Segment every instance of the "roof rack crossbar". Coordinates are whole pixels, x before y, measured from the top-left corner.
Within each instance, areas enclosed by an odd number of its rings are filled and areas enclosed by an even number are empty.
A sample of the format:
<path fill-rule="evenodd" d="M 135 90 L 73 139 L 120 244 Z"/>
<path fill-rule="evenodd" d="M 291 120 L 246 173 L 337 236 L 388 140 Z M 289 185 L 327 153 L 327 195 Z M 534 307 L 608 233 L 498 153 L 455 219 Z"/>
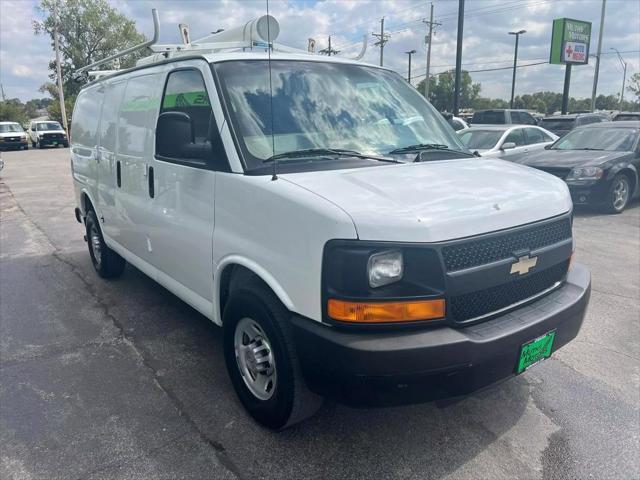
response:
<path fill-rule="evenodd" d="M 139 44 L 119 52 L 79 69 L 74 72 L 74 76 L 77 76 L 91 69 L 121 57 L 153 45 L 158 41 L 160 33 L 160 24 L 157 9 L 153 8 L 152 11 L 152 15 L 154 27 L 154 34 L 152 39 Z"/>

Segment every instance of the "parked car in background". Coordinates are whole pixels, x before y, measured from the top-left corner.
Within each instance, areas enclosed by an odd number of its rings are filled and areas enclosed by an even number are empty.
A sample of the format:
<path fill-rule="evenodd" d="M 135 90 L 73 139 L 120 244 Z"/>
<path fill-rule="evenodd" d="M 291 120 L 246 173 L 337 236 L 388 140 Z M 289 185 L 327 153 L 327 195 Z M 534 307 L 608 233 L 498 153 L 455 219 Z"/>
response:
<path fill-rule="evenodd" d="M 508 124 L 537 125 L 535 117 L 525 110 L 505 109 L 489 109 L 475 112 L 472 118 L 471 125 L 488 124 L 497 124 L 501 125 Z"/>
<path fill-rule="evenodd" d="M 610 121 L 607 115 L 599 113 L 588 113 L 584 114 L 580 113 L 578 114 L 556 115 L 543 118 L 539 123 L 539 126 L 561 137 L 573 129 L 578 127 L 595 123 L 607 122 Z"/>
<path fill-rule="evenodd" d="M 30 124 L 28 132 L 32 147 L 37 148 L 41 148 L 47 146 L 62 146 L 67 147 L 69 146 L 67 134 L 59 123 L 54 121 L 35 121 Z"/>
<path fill-rule="evenodd" d="M 619 213 L 623 211 L 632 197 L 639 195 L 638 182 L 638 172 L 640 168 L 640 121 L 622 121 L 595 124 L 578 128 L 570 132 L 544 151 L 533 153 L 518 160 L 519 163 L 545 171 L 565 180 L 569 187 L 574 204 L 587 204 L 599 207 L 610 213 Z"/>
<path fill-rule="evenodd" d="M 19 149 L 25 149 L 28 147 L 26 134 L 20 124 L 13 122 L 0 122 L 0 150 Z"/>
<path fill-rule="evenodd" d="M 458 131 L 464 129 L 469 128 L 469 126 L 465 120 L 459 117 L 454 116 L 450 113 L 446 112 L 441 112 L 441 114 L 447 121 L 451 125 L 454 130 Z"/>
<path fill-rule="evenodd" d="M 619 113 L 615 113 L 612 117 L 612 121 L 627 121 L 631 120 L 640 121 L 640 112 L 617 112 Z"/>
<path fill-rule="evenodd" d="M 470 151 L 477 152 L 483 157 L 492 157 L 514 159 L 531 151 L 542 150 L 559 138 L 554 134 L 542 128 L 536 126 L 524 125 L 508 126 L 486 125 L 484 126 L 473 126 L 457 133 L 461 140 Z"/>

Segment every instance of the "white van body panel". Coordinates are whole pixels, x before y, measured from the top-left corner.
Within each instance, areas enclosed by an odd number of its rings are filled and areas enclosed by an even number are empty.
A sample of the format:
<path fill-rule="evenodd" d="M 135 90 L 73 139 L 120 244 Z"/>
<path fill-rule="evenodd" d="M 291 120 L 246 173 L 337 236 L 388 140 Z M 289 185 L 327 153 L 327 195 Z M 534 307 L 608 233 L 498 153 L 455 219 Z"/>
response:
<path fill-rule="evenodd" d="M 548 174 L 505 161 L 473 158 L 397 165 L 390 165 L 358 169 L 288 174 L 283 177 L 337 204 L 352 217 L 360 240 L 415 242 L 436 242 L 455 239 L 513 227 L 560 215 L 571 210 L 572 204 L 566 184 L 561 180 Z"/>
<path fill-rule="evenodd" d="M 214 290 L 218 293 L 222 271 L 231 263 L 235 262 L 252 270 L 268 284 L 290 310 L 315 320 L 321 321 L 321 297 L 322 257 L 325 243 L 331 239 L 356 239 L 356 231 L 351 219 L 342 209 L 308 190 L 299 187 L 281 177 L 275 181 L 269 176 L 250 176 L 222 173 L 218 173 L 216 180 L 216 222 L 213 245 L 216 285 Z M 215 322 L 220 322 L 218 305 Z"/>

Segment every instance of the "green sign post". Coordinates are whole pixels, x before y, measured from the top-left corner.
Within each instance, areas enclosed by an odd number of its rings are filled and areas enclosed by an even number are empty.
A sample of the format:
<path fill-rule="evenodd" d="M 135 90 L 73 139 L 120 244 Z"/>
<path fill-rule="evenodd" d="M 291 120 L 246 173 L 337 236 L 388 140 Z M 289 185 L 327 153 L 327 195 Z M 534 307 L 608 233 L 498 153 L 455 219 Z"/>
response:
<path fill-rule="evenodd" d="M 550 56 L 549 64 L 565 64 L 565 81 L 563 94 L 562 113 L 566 114 L 568 103 L 570 78 L 572 65 L 583 65 L 588 63 L 591 32 L 591 22 L 587 22 L 573 19 L 563 18 L 553 20 L 553 22 Z"/>

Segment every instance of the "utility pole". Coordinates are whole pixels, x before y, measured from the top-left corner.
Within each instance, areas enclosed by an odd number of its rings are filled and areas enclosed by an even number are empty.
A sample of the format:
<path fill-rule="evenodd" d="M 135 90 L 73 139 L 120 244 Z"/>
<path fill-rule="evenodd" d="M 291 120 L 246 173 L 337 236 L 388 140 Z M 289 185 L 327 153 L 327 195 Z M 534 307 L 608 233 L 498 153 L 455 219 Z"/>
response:
<path fill-rule="evenodd" d="M 61 70 L 59 46 L 58 35 L 58 2 L 54 0 L 53 8 L 54 6 L 54 46 L 56 58 L 57 82 L 58 86 L 58 90 L 63 127 L 68 137 L 69 133 L 64 99 L 63 87 Z"/>
<path fill-rule="evenodd" d="M 1 93 L 2 101 L 5 101 L 6 99 L 5 93 L 4 90 L 3 86 L 0 82 L 0 89 Z"/>
<path fill-rule="evenodd" d="M 464 8 L 465 0 L 459 0 L 457 36 L 456 63 L 455 81 L 453 105 L 453 115 L 457 116 L 459 112 L 459 100 L 460 94 L 461 74 L 462 52 L 463 37 L 464 15 Z"/>
<path fill-rule="evenodd" d="M 340 52 L 339 51 L 332 48 L 331 36 L 329 36 L 328 39 L 328 47 L 319 51 L 320 54 L 325 54 L 329 56 L 336 55 Z"/>
<path fill-rule="evenodd" d="M 605 15 L 606 0 L 602 0 L 601 16 L 597 50 L 596 61 L 594 77 L 592 90 L 591 105 L 591 112 L 595 111 L 596 98 L 597 92 L 597 88 L 599 72 L 600 62 L 602 43 Z"/>
<path fill-rule="evenodd" d="M 383 54 L 384 46 L 387 42 L 390 36 L 389 34 L 384 33 L 384 16 L 380 21 L 381 27 L 380 34 L 372 33 L 373 36 L 379 39 L 374 45 L 380 47 L 380 66 L 383 66 Z"/>
<path fill-rule="evenodd" d="M 408 74 L 407 79 L 408 83 L 411 83 L 411 65 L 412 55 L 416 53 L 416 49 L 405 52 L 407 55 L 408 53 Z"/>
<path fill-rule="evenodd" d="M 428 101 L 429 95 L 429 90 L 430 70 L 431 50 L 433 34 L 434 26 L 439 26 L 442 24 L 433 21 L 434 8 L 431 2 L 430 8 L 430 19 L 428 22 L 424 21 L 429 27 L 427 39 L 427 52 L 426 71 L 424 89 L 424 96 Z"/>
<path fill-rule="evenodd" d="M 623 78 L 622 87 L 620 95 L 620 109 L 622 109 L 622 105 L 623 101 L 626 76 L 627 63 L 622 57 L 618 49 L 611 47 L 613 48 L 610 49 L 615 51 L 619 59 L 619 60 L 623 67 Z"/>
<path fill-rule="evenodd" d="M 516 38 L 515 43 L 514 61 L 512 81 L 512 85 L 510 103 L 510 108 L 513 109 L 514 107 L 514 101 L 515 87 L 516 75 L 517 63 L 518 49 L 519 35 L 526 33 L 526 30 L 521 30 L 517 32 L 508 32 L 509 35 L 515 35 Z"/>

